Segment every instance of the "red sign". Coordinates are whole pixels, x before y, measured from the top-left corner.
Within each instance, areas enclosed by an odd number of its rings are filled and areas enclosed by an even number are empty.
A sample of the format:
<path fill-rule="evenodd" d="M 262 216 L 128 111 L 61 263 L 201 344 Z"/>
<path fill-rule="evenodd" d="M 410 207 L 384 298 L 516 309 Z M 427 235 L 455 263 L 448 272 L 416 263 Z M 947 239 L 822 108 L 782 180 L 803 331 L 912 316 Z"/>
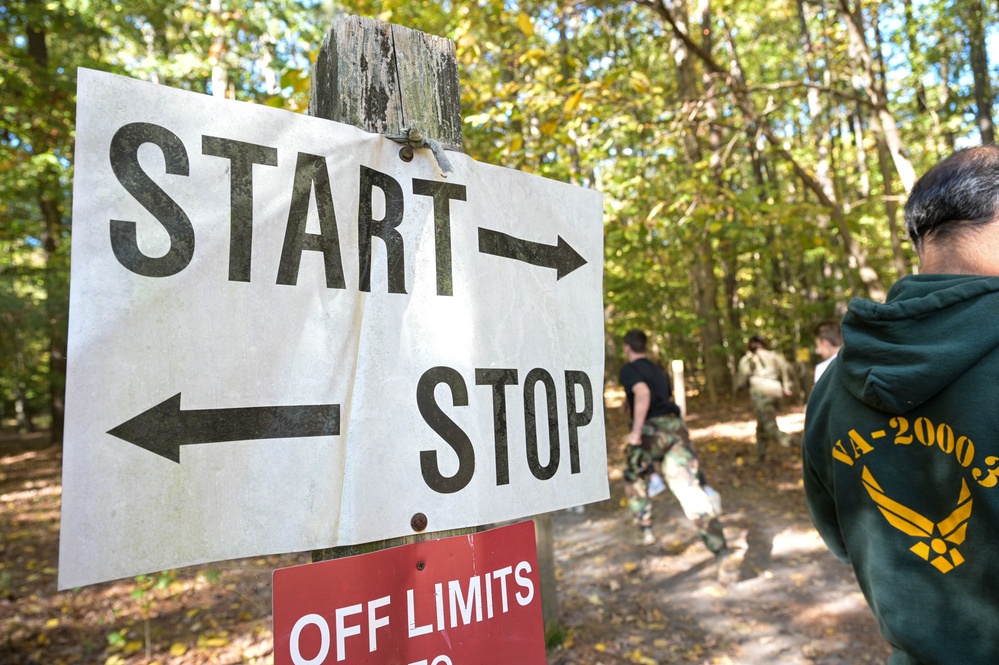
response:
<path fill-rule="evenodd" d="M 274 630 L 274 665 L 510 665 L 542 665 L 546 664 L 536 546 L 533 522 L 525 522 L 484 532 L 392 548 L 369 554 L 276 570 L 273 579 Z"/>

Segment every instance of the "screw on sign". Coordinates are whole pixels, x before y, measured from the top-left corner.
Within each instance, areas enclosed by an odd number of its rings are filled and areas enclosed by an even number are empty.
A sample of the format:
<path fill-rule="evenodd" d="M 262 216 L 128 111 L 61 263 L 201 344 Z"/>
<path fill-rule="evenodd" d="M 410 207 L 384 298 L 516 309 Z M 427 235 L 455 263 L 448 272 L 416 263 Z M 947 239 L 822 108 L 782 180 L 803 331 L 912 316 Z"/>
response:
<path fill-rule="evenodd" d="M 518 662 L 524 665 L 542 665 L 546 663 L 533 522 L 525 522 L 480 533 L 413 544 L 363 555 L 274 571 L 275 665 L 377 664 L 422 665 L 457 665 Z"/>

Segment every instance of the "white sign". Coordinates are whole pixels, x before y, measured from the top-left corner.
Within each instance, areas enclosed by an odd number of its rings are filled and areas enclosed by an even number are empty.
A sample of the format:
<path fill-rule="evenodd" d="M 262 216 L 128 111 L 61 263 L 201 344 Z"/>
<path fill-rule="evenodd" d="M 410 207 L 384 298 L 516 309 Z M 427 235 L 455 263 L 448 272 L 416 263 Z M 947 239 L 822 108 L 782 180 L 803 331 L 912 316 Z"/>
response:
<path fill-rule="evenodd" d="M 445 178 L 428 149 L 405 163 L 397 143 L 349 126 L 251 104 L 234 102 L 83 69 L 79 70 L 69 340 L 59 587 L 64 588 L 209 561 L 370 542 L 414 533 L 414 527 L 434 531 L 498 522 L 603 499 L 608 496 L 603 414 L 602 206 L 599 193 L 448 154 L 455 168 Z"/>

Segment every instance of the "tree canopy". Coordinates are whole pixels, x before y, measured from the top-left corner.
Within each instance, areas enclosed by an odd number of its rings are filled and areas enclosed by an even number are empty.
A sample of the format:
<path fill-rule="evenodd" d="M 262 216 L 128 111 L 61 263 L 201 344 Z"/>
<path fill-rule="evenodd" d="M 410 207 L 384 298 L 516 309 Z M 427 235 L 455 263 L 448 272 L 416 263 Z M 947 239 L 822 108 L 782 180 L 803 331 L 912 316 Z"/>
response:
<path fill-rule="evenodd" d="M 0 425 L 30 427 L 51 420 L 54 436 L 61 435 L 72 214 L 71 196 L 76 68 L 91 67 L 195 91 L 305 112 L 309 93 L 311 60 L 331 22 L 341 14 L 367 16 L 450 38 L 457 44 L 466 148 L 474 158 L 598 189 L 605 194 L 605 307 L 609 359 L 615 359 L 615 341 L 631 326 L 649 330 L 660 356 L 683 358 L 711 399 L 730 393 L 732 369 L 747 336 L 758 331 L 789 355 L 811 345 L 810 328 L 822 318 L 839 318 L 849 297 L 883 298 L 888 285 L 913 269 L 913 253 L 902 228 L 901 207 L 917 175 L 954 149 L 993 140 L 994 63 L 989 61 L 999 7 L 976 0 L 800 0 L 796 2 L 709 0 L 384 0 L 236 2 L 232 0 L 40 1 L 0 2 L 0 354 Z"/>

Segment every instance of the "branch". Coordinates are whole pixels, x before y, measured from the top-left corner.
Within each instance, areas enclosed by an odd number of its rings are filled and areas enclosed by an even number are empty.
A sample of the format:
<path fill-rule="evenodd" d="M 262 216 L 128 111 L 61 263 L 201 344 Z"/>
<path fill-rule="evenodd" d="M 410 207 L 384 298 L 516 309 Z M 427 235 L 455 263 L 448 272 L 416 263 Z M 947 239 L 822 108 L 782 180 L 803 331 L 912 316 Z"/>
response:
<path fill-rule="evenodd" d="M 637 4 L 648 7 L 661 16 L 670 26 L 674 35 L 683 42 L 686 48 L 696 55 L 710 72 L 724 76 L 728 76 L 727 72 L 707 53 L 694 42 L 687 33 L 682 30 L 674 18 L 670 9 L 666 7 L 663 0 L 636 0 Z"/>
<path fill-rule="evenodd" d="M 751 87 L 747 87 L 746 91 L 750 93 L 757 92 L 771 92 L 781 90 L 786 90 L 800 88 L 813 89 L 847 101 L 862 104 L 867 106 L 874 107 L 869 98 L 863 96 L 850 93 L 832 87 L 815 84 L 810 82 L 796 81 L 787 81 L 778 83 L 755 85 Z"/>

